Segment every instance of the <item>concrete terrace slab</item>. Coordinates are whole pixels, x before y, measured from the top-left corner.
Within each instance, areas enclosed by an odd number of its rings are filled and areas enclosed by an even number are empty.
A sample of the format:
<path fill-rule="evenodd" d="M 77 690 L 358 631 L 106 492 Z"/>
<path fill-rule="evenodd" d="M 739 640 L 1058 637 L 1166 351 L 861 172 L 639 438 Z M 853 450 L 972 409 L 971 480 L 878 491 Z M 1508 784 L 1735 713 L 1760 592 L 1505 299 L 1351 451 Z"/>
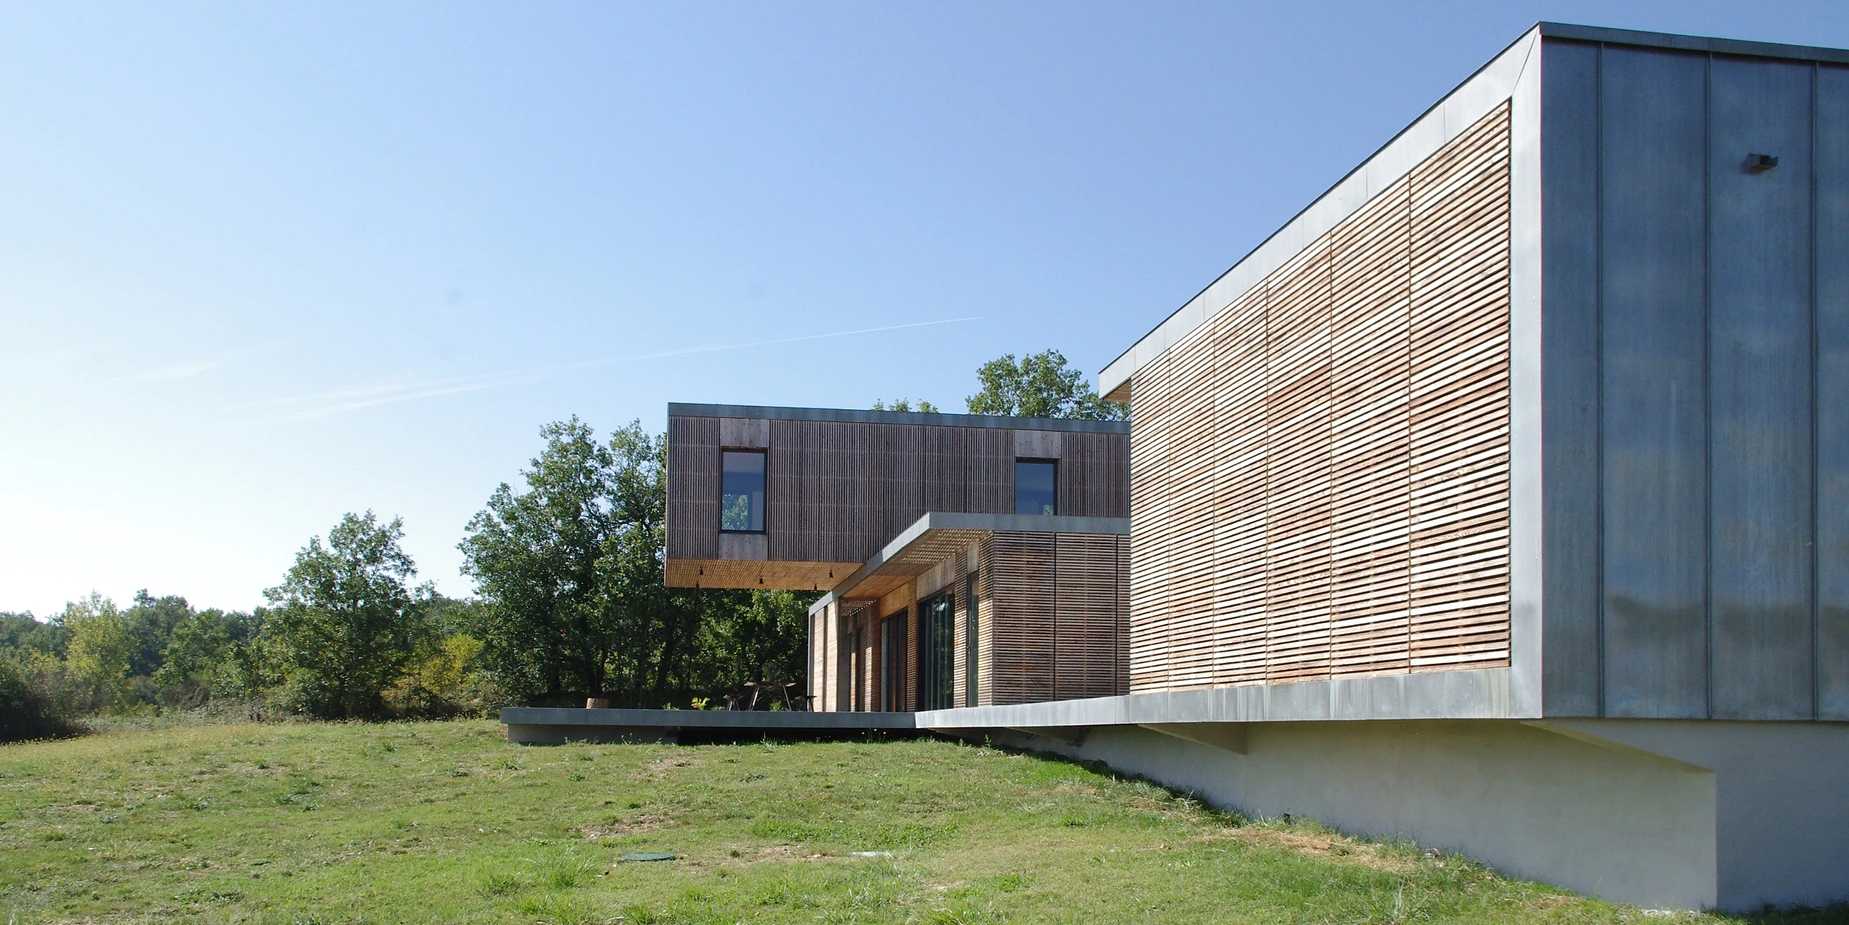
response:
<path fill-rule="evenodd" d="M 568 741 L 669 740 L 686 733 L 713 736 L 742 735 L 783 735 L 793 737 L 852 734 L 879 731 L 911 731 L 917 729 L 914 713 L 624 709 L 509 707 L 499 713 L 510 741 L 526 744 L 556 744 Z"/>

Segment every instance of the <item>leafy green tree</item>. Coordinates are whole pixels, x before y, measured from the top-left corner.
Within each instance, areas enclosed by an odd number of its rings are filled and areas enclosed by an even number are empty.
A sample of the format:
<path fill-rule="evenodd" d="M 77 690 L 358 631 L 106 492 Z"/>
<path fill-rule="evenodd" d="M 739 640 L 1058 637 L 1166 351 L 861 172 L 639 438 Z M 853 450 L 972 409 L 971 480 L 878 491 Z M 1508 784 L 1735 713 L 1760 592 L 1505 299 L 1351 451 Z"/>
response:
<path fill-rule="evenodd" d="M 1084 375 L 1071 367 L 1062 353 L 1054 348 L 1017 359 L 1014 354 L 1007 354 L 983 364 L 978 371 L 981 390 L 967 399 L 968 412 L 976 414 L 1014 415 L 1033 417 L 1121 420 L 1128 418 L 1126 406 L 1101 398 Z"/>
<path fill-rule="evenodd" d="M 938 407 L 928 400 L 921 399 L 914 407 L 909 398 L 903 397 L 891 402 L 878 400 L 873 403 L 871 410 L 880 411 L 934 413 L 940 413 Z"/>
<path fill-rule="evenodd" d="M 145 588 L 136 593 L 134 604 L 122 612 L 133 644 L 131 656 L 130 675 L 144 677 L 153 676 L 160 667 L 162 654 L 175 628 L 194 614 L 185 597 L 173 595 L 153 597 Z"/>
<path fill-rule="evenodd" d="M 55 622 L 40 621 L 30 613 L 0 613 L 0 651 L 12 649 L 33 651 L 63 657 L 68 641 L 68 629 Z"/>
<path fill-rule="evenodd" d="M 362 515 L 349 513 L 330 531 L 325 545 L 317 535 L 298 553 L 282 584 L 265 592 L 274 607 L 265 626 L 266 641 L 283 679 L 283 705 L 324 718 L 373 718 L 383 714 L 383 691 L 399 678 L 426 635 L 425 610 L 433 593 L 428 585 L 412 588 L 408 581 L 417 574 L 412 558 L 402 550 L 402 519 L 382 522 L 369 510 Z"/>
<path fill-rule="evenodd" d="M 784 591 L 755 591 L 712 595 L 714 605 L 701 625 L 699 649 L 703 663 L 698 667 L 714 691 L 734 689 L 748 681 L 800 681 L 804 675 L 804 650 L 807 609 L 816 596 Z"/>
<path fill-rule="evenodd" d="M 660 531 L 665 496 L 661 439 L 646 434 L 636 422 L 616 432 L 608 444 L 600 442 L 589 425 L 575 417 L 542 427 L 543 448 L 522 473 L 522 491 L 502 483 L 469 524 L 461 547 L 467 572 L 490 611 L 479 631 L 483 661 L 516 696 L 557 696 L 569 690 L 593 694 L 605 693 L 627 646 L 640 641 L 631 608 L 648 595 L 636 585 L 642 570 L 624 554 L 637 540 Z M 660 586 L 659 563 L 648 572 L 652 584 Z"/>
<path fill-rule="evenodd" d="M 215 609 L 207 609 L 193 614 L 175 626 L 163 651 L 160 666 L 153 675 L 153 680 L 166 703 L 191 707 L 202 705 L 212 697 L 234 647 L 248 637 L 248 629 L 241 624 L 245 617 Z"/>
<path fill-rule="evenodd" d="M 85 599 L 68 604 L 56 621 L 70 633 L 65 663 L 72 705 L 81 711 L 118 708 L 126 705 L 128 697 L 128 680 L 134 645 L 127 622 L 112 600 L 93 593 Z"/>

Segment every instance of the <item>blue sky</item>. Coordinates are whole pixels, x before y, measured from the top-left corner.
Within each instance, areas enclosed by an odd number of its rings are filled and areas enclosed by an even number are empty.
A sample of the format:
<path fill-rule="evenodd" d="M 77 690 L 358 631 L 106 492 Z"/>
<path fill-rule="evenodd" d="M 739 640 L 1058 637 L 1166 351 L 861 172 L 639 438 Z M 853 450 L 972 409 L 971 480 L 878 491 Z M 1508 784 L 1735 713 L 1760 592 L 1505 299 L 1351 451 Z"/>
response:
<path fill-rule="evenodd" d="M 604 430 L 636 418 L 658 429 L 670 399 L 858 407 L 903 394 L 959 411 L 983 359 L 1054 346 L 1092 374 L 1538 18 L 1849 47 L 1849 5 L 1730 3 L 1158 4 L 12 4 L 0 13 L 0 607 L 48 614 L 93 589 L 123 601 L 141 587 L 211 606 L 250 608 L 302 544 L 351 509 L 405 517 L 408 550 L 443 592 L 467 593 L 455 547 L 467 518 L 536 451 L 539 425 L 575 413 Z"/>

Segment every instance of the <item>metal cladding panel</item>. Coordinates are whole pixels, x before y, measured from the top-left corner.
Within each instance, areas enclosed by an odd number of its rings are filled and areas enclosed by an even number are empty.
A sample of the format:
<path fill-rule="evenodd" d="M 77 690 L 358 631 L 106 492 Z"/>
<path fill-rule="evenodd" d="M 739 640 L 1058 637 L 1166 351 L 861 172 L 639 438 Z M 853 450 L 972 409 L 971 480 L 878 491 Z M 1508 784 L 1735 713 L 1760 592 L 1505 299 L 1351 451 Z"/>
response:
<path fill-rule="evenodd" d="M 1705 575 L 1707 526 L 1704 325 L 1706 135 L 1705 56 L 1613 46 L 1603 51 L 1600 95 L 1602 196 L 1601 344 L 1604 664 L 1607 716 L 1697 718 L 1707 715 Z"/>
<path fill-rule="evenodd" d="M 1543 639 L 1543 710 L 1549 713 L 1598 715 L 1600 700 L 1599 502 L 1598 223 L 1599 144 L 1597 111 L 1598 47 L 1587 44 L 1547 41 L 1542 44 L 1543 250 L 1543 351 L 1542 445 L 1544 541 L 1542 561 L 1545 609 Z"/>
<path fill-rule="evenodd" d="M 1815 309 L 1816 481 L 1815 518 L 1817 531 L 1814 558 L 1816 570 L 1815 651 L 1817 719 L 1849 721 L 1849 409 L 1849 283 L 1849 68 L 1820 66 L 1816 74 L 1815 176 L 1817 184 L 1815 210 Z"/>
<path fill-rule="evenodd" d="M 1795 62 L 1719 57 L 1712 60 L 1709 78 L 1709 319 L 1711 700 L 1709 714 L 1716 719 L 1803 719 L 1812 716 L 1811 573 L 1812 518 L 1811 389 L 1811 66 Z M 1776 152 L 1777 169 L 1753 172 L 1743 164 L 1749 152 Z"/>

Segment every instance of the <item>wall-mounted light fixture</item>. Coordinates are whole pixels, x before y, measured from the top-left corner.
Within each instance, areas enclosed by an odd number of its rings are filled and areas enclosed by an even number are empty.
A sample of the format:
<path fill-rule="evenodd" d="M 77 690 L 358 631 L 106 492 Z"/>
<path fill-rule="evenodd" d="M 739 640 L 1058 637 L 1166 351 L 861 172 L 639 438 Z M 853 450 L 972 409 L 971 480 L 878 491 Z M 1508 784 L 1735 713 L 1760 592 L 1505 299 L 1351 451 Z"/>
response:
<path fill-rule="evenodd" d="M 1761 153 L 1749 153 L 1744 166 L 1748 173 L 1762 173 L 1775 168 L 1778 164 L 1778 156 Z"/>

